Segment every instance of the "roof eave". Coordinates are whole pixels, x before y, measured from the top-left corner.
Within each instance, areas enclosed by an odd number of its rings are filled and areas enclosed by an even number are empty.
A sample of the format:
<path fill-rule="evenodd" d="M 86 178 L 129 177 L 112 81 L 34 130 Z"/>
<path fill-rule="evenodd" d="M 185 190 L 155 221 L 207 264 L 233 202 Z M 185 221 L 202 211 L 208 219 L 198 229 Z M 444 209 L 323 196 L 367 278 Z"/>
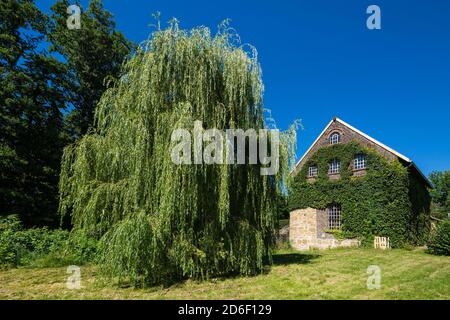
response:
<path fill-rule="evenodd" d="M 334 117 L 316 139 L 296 164 L 290 174 L 292 175 L 295 172 L 302 161 L 331 125 L 335 121 L 339 122 L 345 126 L 359 134 L 375 144 L 390 152 L 399 158 L 412 165 L 423 178 L 426 183 L 430 188 L 434 188 L 433 183 L 429 180 L 412 160 L 400 153 L 384 144 L 373 138 L 361 131 L 347 123 L 340 118 Z"/>
<path fill-rule="evenodd" d="M 414 167 L 420 175 L 424 180 L 428 186 L 432 189 L 436 188 L 435 187 L 434 185 L 424 174 L 414 162 L 411 162 L 411 165 L 414 166 Z"/>

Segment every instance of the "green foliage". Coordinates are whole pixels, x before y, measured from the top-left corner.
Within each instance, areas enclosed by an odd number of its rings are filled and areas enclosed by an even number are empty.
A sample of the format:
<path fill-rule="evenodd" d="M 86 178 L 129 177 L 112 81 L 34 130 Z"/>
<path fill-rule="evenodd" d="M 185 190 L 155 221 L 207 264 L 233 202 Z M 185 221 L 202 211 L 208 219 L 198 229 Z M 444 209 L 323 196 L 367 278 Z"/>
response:
<path fill-rule="evenodd" d="M 300 172 L 294 179 L 291 185 L 289 204 L 291 209 L 311 207 L 322 209 L 334 203 L 339 203 L 341 207 L 342 230 L 348 235 L 356 236 L 362 239 L 364 244 L 371 244 L 374 235 L 390 237 L 392 247 L 397 247 L 409 242 L 418 242 L 428 230 L 429 217 L 428 217 L 426 197 L 415 199 L 417 206 L 425 209 L 412 212 L 409 187 L 415 180 L 409 176 L 407 168 L 403 167 L 398 161 L 388 161 L 373 150 L 364 147 L 355 141 L 347 144 L 332 145 L 320 149 L 305 163 Z M 352 163 L 354 156 L 360 153 L 366 154 L 367 168 L 365 176 L 359 177 L 353 176 Z M 327 171 L 329 162 L 334 159 L 339 159 L 341 163 L 341 177 L 337 180 L 329 180 Z M 319 169 L 319 176 L 315 182 L 307 182 L 307 172 L 310 165 L 317 165 Z M 418 182 L 416 188 L 420 188 Z M 422 192 L 426 194 L 426 190 Z"/>
<path fill-rule="evenodd" d="M 175 165 L 171 160 L 172 143 L 170 138 L 174 129 L 184 128 L 191 131 L 195 120 L 201 120 L 204 127 L 224 130 L 229 128 L 256 129 L 264 128 L 261 71 L 254 51 L 252 57 L 234 43 L 235 35 L 228 32 L 226 24 L 222 25 L 218 34 L 213 37 L 208 28 L 196 28 L 190 31 L 180 30 L 176 21 L 172 21 L 169 28 L 155 32 L 152 37 L 125 66 L 124 75 L 120 80 L 112 83 L 102 97 L 96 110 L 96 129 L 65 150 L 60 183 L 60 210 L 62 215 L 70 214 L 76 230 L 83 230 L 101 239 L 100 261 L 105 274 L 129 279 L 135 284 L 170 281 L 182 277 L 203 278 L 213 275 L 230 273 L 253 274 L 262 271 L 263 260 L 270 261 L 273 232 L 277 217 L 277 197 L 289 173 L 288 162 L 295 139 L 293 128 L 290 135 L 281 135 L 280 172 L 275 176 L 260 176 L 260 165 Z"/>
<path fill-rule="evenodd" d="M 443 255 L 450 256 L 450 221 L 444 221 L 439 223 L 437 228 L 434 232 L 427 246 L 428 248 L 428 252 L 437 255 Z"/>
<path fill-rule="evenodd" d="M 46 228 L 39 228 L 23 229 L 23 228 L 18 216 L 13 215 L 0 219 L 0 268 L 6 268 L 27 265 L 43 267 L 75 264 L 79 265 L 88 262 L 93 261 L 96 253 L 97 241 L 80 233 L 69 233 L 68 231 L 59 229 L 53 230 Z"/>
<path fill-rule="evenodd" d="M 73 107 L 66 118 L 66 124 L 72 135 L 76 138 L 86 133 L 94 124 L 94 110 L 101 96 L 106 89 L 108 81 L 119 78 L 123 60 L 128 57 L 134 45 L 124 37 L 122 33 L 115 30 L 115 23 L 111 13 L 104 9 L 101 0 L 90 0 L 85 11 L 81 6 L 81 28 L 77 30 L 71 30 L 67 28 L 67 8 L 73 1 L 62 0 L 53 4 L 48 37 L 51 43 L 51 50 L 60 54 L 66 59 L 71 78 L 66 89 L 71 93 L 71 103 Z"/>
<path fill-rule="evenodd" d="M 433 184 L 434 184 L 434 188 L 430 192 L 433 201 L 432 214 L 433 216 L 440 219 L 444 219 L 448 217 L 448 213 L 450 213 L 450 170 L 439 172 L 438 171 L 432 172 L 429 177 Z"/>
<path fill-rule="evenodd" d="M 288 225 L 289 225 L 289 219 L 280 219 L 278 222 L 278 226 L 280 229 Z"/>
<path fill-rule="evenodd" d="M 65 262 L 70 261 L 70 264 L 81 265 L 87 263 L 93 262 L 96 260 L 99 244 L 98 240 L 88 234 L 81 231 L 73 230 L 69 235 L 62 248 L 57 252 Z"/>
<path fill-rule="evenodd" d="M 38 9 L 33 0 L 2 0 L 0 4 L 0 217 L 17 213 L 26 226 L 44 226 L 57 227 L 59 222 L 56 214 L 58 206 L 58 185 L 61 159 L 64 146 L 74 137 L 85 132 L 93 123 L 93 110 L 101 95 L 106 88 L 105 78 L 109 77 L 118 78 L 123 59 L 129 55 L 132 46 L 121 33 L 114 30 L 115 26 L 111 14 L 104 10 L 100 1 L 91 1 L 88 8 L 82 15 L 82 30 L 69 30 L 66 26 L 68 1 L 59 1 L 53 8 L 53 16 L 49 17 Z M 60 54 L 65 61 L 61 61 L 46 51 L 48 45 L 51 52 Z M 70 105 L 71 111 L 65 110 Z"/>
<path fill-rule="evenodd" d="M 356 236 L 354 234 L 346 230 L 338 229 L 331 229 L 329 230 L 325 230 L 325 232 L 330 234 L 334 236 L 337 239 L 341 240 L 353 238 Z"/>
<path fill-rule="evenodd" d="M 156 231 L 145 213 L 141 212 L 127 218 L 114 225 L 105 235 L 100 243 L 100 251 L 99 262 L 104 266 L 102 270 L 105 275 L 110 276 L 116 276 L 120 279 L 131 279 L 133 285 L 142 285 L 149 282 L 155 282 L 161 278 L 165 278 L 163 275 L 172 271 L 166 269 L 168 257 L 168 251 L 163 255 L 163 248 L 159 250 L 154 249 L 155 246 L 153 233 Z M 157 244 L 162 247 L 164 243 Z"/>
<path fill-rule="evenodd" d="M 82 265 L 88 263 L 95 262 L 97 254 L 98 242 L 97 240 L 81 232 L 73 232 L 69 233 L 66 231 L 54 230 L 48 232 L 52 233 L 59 232 L 64 232 L 64 238 L 59 241 L 55 241 L 50 250 L 40 253 L 33 251 L 30 254 L 30 258 L 26 261 L 22 261 L 22 264 L 40 268 L 47 267 L 56 267 L 72 265 Z M 44 232 L 48 230 L 39 230 L 39 232 Z"/>
<path fill-rule="evenodd" d="M 430 193 L 426 187 L 425 188 L 419 175 L 415 170 L 409 174 L 409 197 L 411 204 L 411 214 L 409 218 L 409 224 L 411 243 L 416 244 L 425 244 L 429 237 L 430 225 L 430 214 L 431 200 Z"/>
<path fill-rule="evenodd" d="M 62 112 L 66 105 L 66 93 L 64 89 L 67 79 L 67 75 L 65 65 L 49 55 L 39 44 L 44 40 L 48 18 L 38 10 L 32 0 L 8 0 L 0 2 L 0 206 L 0 215 L 18 214 L 23 222 L 28 226 L 41 225 L 51 225 L 57 223 L 57 184 L 62 152 L 65 141 L 62 130 L 63 124 Z"/>
<path fill-rule="evenodd" d="M 286 194 L 281 193 L 278 195 L 277 202 L 278 210 L 277 208 L 278 215 L 278 219 L 281 220 L 285 219 L 289 219 L 289 209 L 288 198 Z"/>
<path fill-rule="evenodd" d="M 21 228 L 20 220 L 13 216 L 9 216 L 11 217 L 4 218 L 0 220 L 0 267 L 9 266 L 13 266 L 17 265 L 20 260 L 21 255 L 23 255 L 23 250 L 21 250 L 21 247 L 13 237 L 14 233 Z"/>
<path fill-rule="evenodd" d="M 13 267 L 28 264 L 33 260 L 37 258 L 59 250 L 68 237 L 68 232 L 61 230 L 50 230 L 46 228 L 36 228 L 24 230 L 18 217 L 16 216 L 9 216 L 0 220 L 0 266 Z"/>

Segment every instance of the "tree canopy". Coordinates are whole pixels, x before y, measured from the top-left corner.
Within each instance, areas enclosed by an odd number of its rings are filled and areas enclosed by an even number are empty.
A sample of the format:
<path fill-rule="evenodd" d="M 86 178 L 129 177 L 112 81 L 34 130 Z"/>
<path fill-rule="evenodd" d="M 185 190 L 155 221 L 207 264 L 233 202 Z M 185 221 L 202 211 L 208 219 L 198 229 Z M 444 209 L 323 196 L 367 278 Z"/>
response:
<path fill-rule="evenodd" d="M 0 16 L 0 173 L 0 215 L 17 214 L 26 225 L 54 225 L 57 207 L 57 189 L 60 161 L 65 140 L 63 134 L 63 118 L 62 111 L 66 108 L 67 95 L 64 88 L 68 81 L 65 65 L 51 56 L 39 46 L 45 37 L 48 20 L 36 7 L 33 1 L 26 0 L 16 1 L 1 1 Z"/>
<path fill-rule="evenodd" d="M 435 171 L 431 173 L 429 177 L 432 182 L 434 186 L 430 193 L 433 201 L 432 214 L 438 218 L 447 218 L 450 211 L 450 171 L 448 170 L 446 171 Z"/>
<path fill-rule="evenodd" d="M 77 138 L 85 133 L 93 126 L 94 110 L 110 79 L 115 79 L 119 77 L 123 61 L 129 56 L 134 47 L 133 43 L 125 38 L 121 32 L 117 31 L 112 14 L 103 8 L 102 0 L 91 0 L 86 9 L 81 11 L 80 19 L 81 23 L 80 29 L 67 29 L 67 15 L 66 10 L 71 3 L 67 0 L 60 0 L 53 5 L 48 34 L 51 51 L 59 53 L 66 61 L 71 80 L 67 89 L 70 94 L 70 102 L 71 108 L 66 120 L 67 126 L 73 137 Z"/>
<path fill-rule="evenodd" d="M 104 273 L 111 276 L 128 277 L 136 283 L 159 282 L 185 276 L 199 278 L 229 273 L 252 274 L 262 271 L 264 261 L 270 261 L 278 195 L 288 174 L 289 157 L 295 140 L 293 128 L 281 136 L 280 161 L 281 169 L 276 176 L 264 176 L 260 174 L 261 164 L 251 165 L 176 165 L 171 160 L 171 133 L 178 128 L 192 129 L 195 120 L 201 120 L 204 127 L 222 130 L 229 128 L 256 129 L 264 128 L 263 87 L 260 68 L 255 50 L 248 54 L 237 41 L 237 37 L 224 22 L 214 36 L 206 26 L 182 31 L 174 19 L 167 29 L 155 31 L 148 42 L 125 64 L 123 76 L 109 87 L 101 98 L 95 113 L 96 129 L 65 150 L 60 183 L 60 210 L 63 215 L 70 214 L 76 230 L 82 230 L 101 239 L 100 260 Z"/>
<path fill-rule="evenodd" d="M 101 1 L 93 0 L 82 14 L 81 30 L 69 30 L 66 24 L 68 1 L 59 1 L 53 7 L 53 13 L 50 17 L 40 11 L 32 0 L 6 0 L 0 2 L 0 186 L 0 215 L 17 214 L 26 226 L 58 226 L 59 220 L 57 215 L 58 201 L 58 183 L 63 147 L 93 126 L 93 111 L 101 95 L 106 88 L 107 78 L 118 78 L 122 62 L 130 53 L 133 46 L 122 34 L 116 31 L 112 15 L 103 9 Z"/>

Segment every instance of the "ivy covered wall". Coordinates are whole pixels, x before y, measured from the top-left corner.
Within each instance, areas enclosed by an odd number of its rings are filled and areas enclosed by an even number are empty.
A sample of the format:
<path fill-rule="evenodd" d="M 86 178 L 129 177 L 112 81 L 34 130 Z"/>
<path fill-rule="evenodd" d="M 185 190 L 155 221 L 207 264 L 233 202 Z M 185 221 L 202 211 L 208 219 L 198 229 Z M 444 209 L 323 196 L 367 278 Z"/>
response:
<path fill-rule="evenodd" d="M 290 210 L 305 208 L 309 207 L 323 209 L 332 204 L 340 204 L 341 210 L 342 233 L 347 237 L 359 237 L 364 245 L 372 243 L 374 235 L 390 237 L 392 247 L 399 247 L 409 243 L 417 244 L 422 242 L 428 230 L 429 220 L 429 196 L 426 187 L 397 160 L 390 161 L 380 155 L 372 149 L 363 146 L 356 142 L 352 142 L 345 144 L 337 144 L 321 148 L 308 159 L 292 182 L 289 193 L 289 206 Z M 365 153 L 367 164 L 366 174 L 362 176 L 353 176 L 353 158 L 360 153 Z M 341 161 L 340 179 L 330 180 L 328 176 L 328 163 L 334 159 Z M 315 181 L 307 181 L 308 168 L 314 165 L 318 167 L 319 173 Z"/>

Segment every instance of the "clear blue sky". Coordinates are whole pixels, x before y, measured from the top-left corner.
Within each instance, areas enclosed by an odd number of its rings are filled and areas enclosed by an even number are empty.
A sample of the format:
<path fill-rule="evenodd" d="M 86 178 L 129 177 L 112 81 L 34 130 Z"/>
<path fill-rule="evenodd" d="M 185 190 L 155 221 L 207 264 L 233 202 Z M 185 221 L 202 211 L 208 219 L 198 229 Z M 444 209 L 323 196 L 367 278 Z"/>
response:
<path fill-rule="evenodd" d="M 258 50 L 265 86 L 265 105 L 270 109 L 280 128 L 286 128 L 295 118 L 301 118 L 305 129 L 299 132 L 299 155 L 304 152 L 334 115 L 409 157 L 427 174 L 433 170 L 450 170 L 450 1 L 444 0 L 395 1 L 331 0 L 286 1 L 242 0 L 181 0 L 104 0 L 105 7 L 114 14 L 118 29 L 134 42 L 144 41 L 153 29 L 148 25 L 153 23 L 151 13 L 160 10 L 163 23 L 175 16 L 183 29 L 205 24 L 214 31 L 219 22 L 227 18 L 232 19 L 232 25 L 240 35 L 243 42 L 253 44 Z M 371 3 L 381 7 L 382 30 L 368 30 L 366 26 L 366 9 Z M 54 1 L 46 0 L 37 0 L 38 7 L 47 11 Z"/>

